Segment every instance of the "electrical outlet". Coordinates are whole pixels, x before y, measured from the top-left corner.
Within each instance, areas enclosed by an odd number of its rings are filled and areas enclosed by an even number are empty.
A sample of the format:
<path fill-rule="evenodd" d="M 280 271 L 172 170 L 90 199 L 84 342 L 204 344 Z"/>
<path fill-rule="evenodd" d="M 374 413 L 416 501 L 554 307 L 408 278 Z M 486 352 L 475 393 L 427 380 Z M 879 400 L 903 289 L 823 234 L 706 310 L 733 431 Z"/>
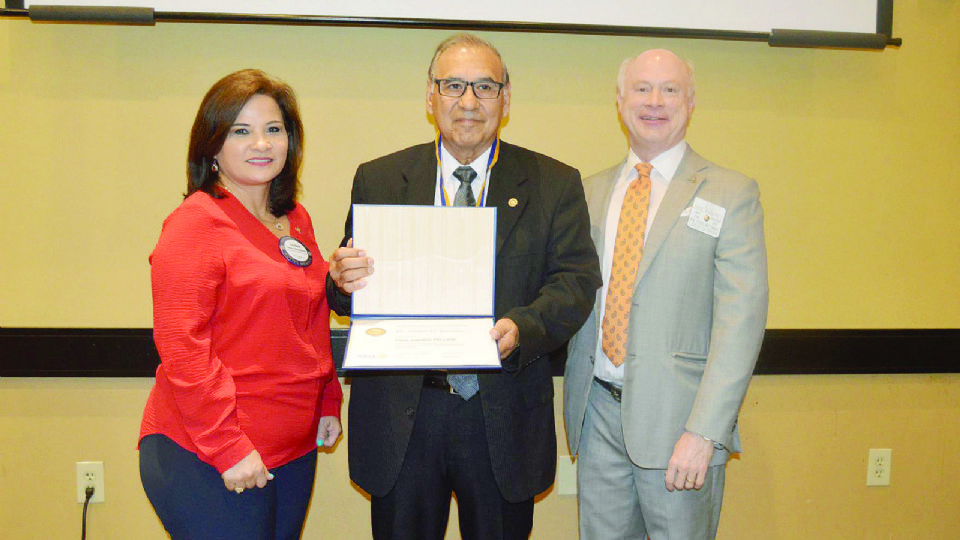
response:
<path fill-rule="evenodd" d="M 889 486 L 890 484 L 892 449 L 870 449 L 868 456 L 867 481 L 866 486 Z"/>
<path fill-rule="evenodd" d="M 83 503 L 87 500 L 85 491 L 88 486 L 93 486 L 95 490 L 93 496 L 90 501 L 92 503 L 102 503 L 105 501 L 104 478 L 104 471 L 103 462 L 76 462 L 77 488 L 77 503 Z"/>

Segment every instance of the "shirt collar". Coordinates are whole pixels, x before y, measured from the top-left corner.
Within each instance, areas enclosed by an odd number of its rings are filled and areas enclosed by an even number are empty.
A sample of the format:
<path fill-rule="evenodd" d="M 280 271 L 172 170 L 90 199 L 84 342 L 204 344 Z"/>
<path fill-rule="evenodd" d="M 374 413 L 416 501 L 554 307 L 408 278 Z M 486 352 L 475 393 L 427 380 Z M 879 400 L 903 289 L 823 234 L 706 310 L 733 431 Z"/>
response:
<path fill-rule="evenodd" d="M 684 155 L 688 146 L 685 140 L 658 155 L 650 162 L 654 169 L 669 183 L 675 174 Z M 634 168 L 641 160 L 632 149 L 630 149 L 626 161 L 625 167 Z"/>
<path fill-rule="evenodd" d="M 450 154 L 441 142 L 441 154 L 442 168 L 441 173 L 444 179 L 450 179 L 454 171 L 461 166 L 457 159 Z M 485 177 L 486 173 L 486 167 L 492 147 L 492 144 L 473 161 L 467 165 L 474 169 L 477 174 L 477 178 L 482 181 Z"/>

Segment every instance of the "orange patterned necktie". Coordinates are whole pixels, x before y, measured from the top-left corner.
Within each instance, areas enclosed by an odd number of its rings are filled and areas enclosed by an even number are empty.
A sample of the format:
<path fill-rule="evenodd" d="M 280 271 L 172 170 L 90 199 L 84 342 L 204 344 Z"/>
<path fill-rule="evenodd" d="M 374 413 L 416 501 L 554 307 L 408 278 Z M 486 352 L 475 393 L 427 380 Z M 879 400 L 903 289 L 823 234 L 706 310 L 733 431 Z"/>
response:
<path fill-rule="evenodd" d="M 626 355 L 626 346 L 630 309 L 636 277 L 643 249 L 651 186 L 650 174 L 652 167 L 649 163 L 638 163 L 635 167 L 640 176 L 628 186 L 621 210 L 614 247 L 613 259 L 606 299 L 604 317 L 602 323 L 602 350 L 616 367 L 622 365 Z"/>

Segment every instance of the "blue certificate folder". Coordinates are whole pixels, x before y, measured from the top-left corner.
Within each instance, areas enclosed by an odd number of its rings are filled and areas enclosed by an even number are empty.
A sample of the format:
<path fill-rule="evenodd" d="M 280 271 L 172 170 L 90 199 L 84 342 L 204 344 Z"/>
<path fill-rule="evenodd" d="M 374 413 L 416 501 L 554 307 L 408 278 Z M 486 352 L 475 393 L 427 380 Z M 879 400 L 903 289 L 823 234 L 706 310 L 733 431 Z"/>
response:
<path fill-rule="evenodd" d="M 374 273 L 366 279 L 368 285 L 352 294 L 351 322 L 343 367 L 347 369 L 457 369 L 500 368 L 497 344 L 488 336 L 494 320 L 496 208 L 387 205 L 358 205 L 353 206 L 353 245 L 374 259 Z"/>

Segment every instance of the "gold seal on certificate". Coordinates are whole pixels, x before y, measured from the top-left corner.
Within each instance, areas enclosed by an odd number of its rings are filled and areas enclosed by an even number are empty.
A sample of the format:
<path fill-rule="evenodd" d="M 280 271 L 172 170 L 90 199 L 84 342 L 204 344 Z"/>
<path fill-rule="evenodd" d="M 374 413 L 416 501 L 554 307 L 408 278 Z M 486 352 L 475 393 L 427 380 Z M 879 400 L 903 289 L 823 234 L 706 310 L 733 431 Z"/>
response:
<path fill-rule="evenodd" d="M 365 333 L 368 335 L 376 337 L 377 336 L 381 336 L 385 334 L 386 330 L 380 327 L 373 327 L 366 330 Z"/>

